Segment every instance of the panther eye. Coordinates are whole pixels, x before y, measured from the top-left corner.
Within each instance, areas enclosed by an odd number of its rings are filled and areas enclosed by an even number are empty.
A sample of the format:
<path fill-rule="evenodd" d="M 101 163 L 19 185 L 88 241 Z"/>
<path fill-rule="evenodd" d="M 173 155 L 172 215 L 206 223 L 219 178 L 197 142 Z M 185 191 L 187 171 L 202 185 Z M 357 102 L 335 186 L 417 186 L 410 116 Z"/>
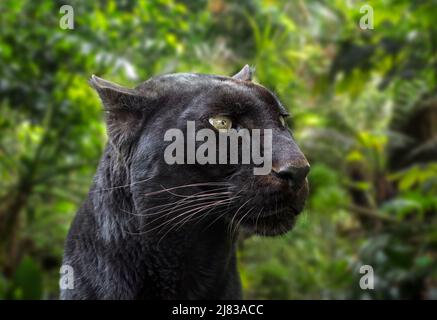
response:
<path fill-rule="evenodd" d="M 279 118 L 280 122 L 283 127 L 286 127 L 286 122 L 285 117 L 281 115 L 280 117 L 279 115 Z"/>
<path fill-rule="evenodd" d="M 225 116 L 217 116 L 209 119 L 209 123 L 218 130 L 221 131 L 225 131 L 229 130 L 232 126 L 232 121 L 229 117 Z"/>

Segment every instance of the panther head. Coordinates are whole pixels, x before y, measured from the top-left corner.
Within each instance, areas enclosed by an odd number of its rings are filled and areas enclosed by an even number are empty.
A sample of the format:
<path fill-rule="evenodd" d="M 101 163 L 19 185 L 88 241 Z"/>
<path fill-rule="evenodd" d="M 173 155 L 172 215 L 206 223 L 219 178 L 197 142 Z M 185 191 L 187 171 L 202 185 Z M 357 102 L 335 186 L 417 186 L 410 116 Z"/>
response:
<path fill-rule="evenodd" d="M 264 235 L 280 235 L 291 229 L 297 216 L 303 209 L 308 193 L 307 175 L 311 166 L 297 145 L 290 130 L 286 124 L 287 111 L 275 95 L 264 87 L 251 81 L 251 70 L 247 65 L 233 77 L 188 73 L 169 74 L 151 78 L 133 89 L 123 87 L 94 76 L 89 81 L 97 91 L 105 108 L 110 151 L 112 155 L 112 170 L 124 178 L 132 197 L 135 214 L 143 218 L 139 224 L 149 230 L 169 230 L 199 223 L 225 221 L 231 229 L 241 227 L 253 233 Z M 251 161 L 247 163 L 221 163 L 217 160 L 209 163 L 200 163 L 197 158 L 190 164 L 190 146 L 198 151 L 203 142 L 195 140 L 188 131 L 188 122 L 195 122 L 195 130 L 209 129 L 219 135 L 225 129 L 271 130 L 271 146 L 266 146 L 261 137 L 260 154 L 270 149 L 271 155 L 271 169 L 264 175 L 255 175 L 253 169 L 260 165 Z M 184 134 L 183 147 L 186 153 L 180 162 L 170 164 L 163 158 L 167 148 L 172 142 L 163 139 L 169 129 L 178 129 Z M 244 141 L 238 140 L 238 159 L 242 158 Z"/>

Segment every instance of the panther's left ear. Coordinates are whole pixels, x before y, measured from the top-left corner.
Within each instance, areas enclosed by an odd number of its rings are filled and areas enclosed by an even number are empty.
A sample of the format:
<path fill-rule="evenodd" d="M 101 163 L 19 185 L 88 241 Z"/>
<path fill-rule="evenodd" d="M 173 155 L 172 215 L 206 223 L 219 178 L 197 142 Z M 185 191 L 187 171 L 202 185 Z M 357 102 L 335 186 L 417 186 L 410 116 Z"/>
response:
<path fill-rule="evenodd" d="M 250 67 L 246 64 L 238 73 L 231 77 L 238 80 L 247 81 L 251 81 L 252 79 L 252 71 Z"/>
<path fill-rule="evenodd" d="M 144 119 L 145 107 L 149 104 L 146 97 L 134 89 L 126 88 L 93 75 L 89 81 L 91 85 L 98 93 L 106 112 L 106 119 L 108 136 L 114 143 L 119 145 L 129 141 L 138 133 Z"/>

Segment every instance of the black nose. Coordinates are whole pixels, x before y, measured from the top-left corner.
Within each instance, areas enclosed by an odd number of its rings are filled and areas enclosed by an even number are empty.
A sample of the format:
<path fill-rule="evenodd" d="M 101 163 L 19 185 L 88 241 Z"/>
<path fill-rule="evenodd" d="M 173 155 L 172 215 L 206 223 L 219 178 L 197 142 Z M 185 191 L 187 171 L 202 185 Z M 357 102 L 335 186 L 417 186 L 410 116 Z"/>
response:
<path fill-rule="evenodd" d="M 292 165 L 282 167 L 277 171 L 276 172 L 279 177 L 283 179 L 288 181 L 290 185 L 293 189 L 298 189 L 303 185 L 304 181 L 307 176 L 309 172 L 310 168 L 309 164 L 305 164 L 300 166 Z"/>

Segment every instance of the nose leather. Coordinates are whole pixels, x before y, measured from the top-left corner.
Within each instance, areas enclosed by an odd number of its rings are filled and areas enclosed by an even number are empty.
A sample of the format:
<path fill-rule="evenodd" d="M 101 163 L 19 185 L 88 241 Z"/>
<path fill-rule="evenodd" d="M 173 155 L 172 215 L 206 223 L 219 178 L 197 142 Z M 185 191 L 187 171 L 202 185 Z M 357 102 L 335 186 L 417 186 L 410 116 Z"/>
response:
<path fill-rule="evenodd" d="M 275 170 L 276 174 L 282 179 L 287 180 L 290 185 L 293 189 L 299 189 L 303 184 L 310 170 L 310 165 L 307 163 L 303 164 L 282 166 L 277 170 Z"/>

